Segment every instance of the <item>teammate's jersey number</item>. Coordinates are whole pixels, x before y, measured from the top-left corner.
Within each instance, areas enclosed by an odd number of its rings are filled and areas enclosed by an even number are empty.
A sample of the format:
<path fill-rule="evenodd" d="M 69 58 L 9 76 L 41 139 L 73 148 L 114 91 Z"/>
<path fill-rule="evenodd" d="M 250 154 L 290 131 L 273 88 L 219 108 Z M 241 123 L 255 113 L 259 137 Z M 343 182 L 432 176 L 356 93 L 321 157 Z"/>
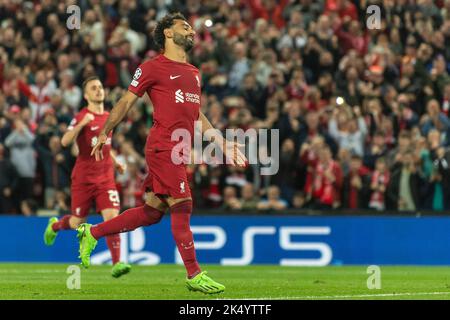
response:
<path fill-rule="evenodd" d="M 120 199 L 119 194 L 117 190 L 109 190 L 108 189 L 109 199 L 114 206 L 120 206 Z"/>

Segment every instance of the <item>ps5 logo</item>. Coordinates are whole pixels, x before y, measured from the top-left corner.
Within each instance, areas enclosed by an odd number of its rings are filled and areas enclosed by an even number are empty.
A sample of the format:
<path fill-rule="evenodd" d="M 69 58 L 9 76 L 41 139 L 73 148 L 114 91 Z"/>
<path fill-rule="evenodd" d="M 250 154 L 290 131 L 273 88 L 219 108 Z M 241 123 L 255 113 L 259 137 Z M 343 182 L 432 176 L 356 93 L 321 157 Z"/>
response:
<path fill-rule="evenodd" d="M 200 254 L 208 252 L 212 261 L 204 261 L 208 263 L 220 263 L 221 265 L 240 266 L 254 264 L 256 248 L 260 248 L 263 243 L 273 245 L 274 236 L 278 235 L 277 243 L 282 253 L 291 251 L 290 258 L 283 258 L 272 262 L 284 266 L 328 266 L 332 260 L 332 250 L 326 242 L 316 242 L 308 241 L 311 236 L 328 236 L 331 232 L 331 228 L 327 226 L 283 226 L 279 227 L 271 226 L 250 226 L 242 231 L 241 250 L 235 246 L 225 249 L 229 241 L 235 243 L 237 239 L 228 239 L 227 232 L 220 226 L 214 225 L 192 226 L 191 230 L 194 235 L 196 251 Z M 144 250 L 153 243 L 146 243 L 144 228 L 139 228 L 129 233 L 121 233 L 121 256 L 123 261 L 135 264 L 148 265 L 155 265 L 160 263 L 163 257 L 164 263 L 171 262 L 165 254 L 161 252 L 161 256 L 153 252 Z M 91 257 L 92 264 L 103 264 L 112 262 L 109 250 L 105 250 Z M 299 256 L 305 252 L 314 252 L 314 258 L 292 258 L 294 252 Z M 174 252 L 175 263 L 179 264 L 183 263 L 178 251 L 175 245 Z M 230 253 L 232 256 L 234 252 L 243 252 L 237 257 L 227 257 Z M 295 236 L 302 236 L 303 241 L 294 241 Z M 158 246 L 154 245 L 156 251 Z"/>
<path fill-rule="evenodd" d="M 279 227 L 279 245 L 281 249 L 285 251 L 310 252 L 319 252 L 319 258 L 284 258 L 278 261 L 281 266 L 327 266 L 332 260 L 332 250 L 328 244 L 323 242 L 299 242 L 292 239 L 293 236 L 323 236 L 331 234 L 331 228 L 327 226 L 323 227 L 308 226 L 308 227 L 289 226 Z M 242 238 L 242 256 L 235 258 L 221 258 L 220 265 L 240 266 L 252 264 L 255 257 L 255 243 L 257 239 L 263 236 L 274 236 L 277 232 L 276 226 L 250 226 L 243 231 Z M 226 245 L 227 239 L 227 235 L 224 229 L 218 226 L 191 226 L 193 235 L 208 235 L 213 237 L 213 241 L 195 241 L 195 246 L 197 251 L 204 250 L 220 250 Z M 175 249 L 175 262 L 182 265 L 182 261 L 177 249 Z"/>

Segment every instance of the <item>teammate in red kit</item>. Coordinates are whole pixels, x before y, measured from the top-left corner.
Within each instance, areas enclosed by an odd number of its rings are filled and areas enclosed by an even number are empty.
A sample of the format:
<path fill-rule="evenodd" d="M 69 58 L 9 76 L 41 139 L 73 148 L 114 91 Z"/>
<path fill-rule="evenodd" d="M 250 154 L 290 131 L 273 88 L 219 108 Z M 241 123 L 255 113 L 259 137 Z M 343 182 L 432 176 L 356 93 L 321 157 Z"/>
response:
<path fill-rule="evenodd" d="M 244 166 L 247 158 L 238 150 L 236 143 L 227 143 L 219 133 L 210 134 L 205 130 L 212 129 L 212 125 L 200 110 L 201 85 L 199 72 L 197 68 L 187 62 L 187 52 L 193 47 L 195 32 L 183 16 L 177 13 L 167 15 L 159 21 L 154 33 L 154 39 L 162 50 L 162 54 L 151 60 L 142 63 L 137 69 L 128 90 L 114 107 L 106 123 L 98 136 L 98 142 L 91 152 L 97 160 L 103 160 L 108 134 L 123 118 L 138 98 L 147 92 L 154 106 L 154 124 L 147 139 L 145 152 L 148 169 L 148 175 L 145 182 L 146 192 L 146 202 L 144 206 L 127 210 L 116 218 L 94 226 L 83 224 L 77 229 L 80 242 L 80 257 L 84 266 L 88 268 L 91 253 L 94 249 L 99 238 L 120 232 L 130 231 L 142 226 L 146 226 L 158 223 L 169 207 L 171 214 L 171 228 L 174 239 L 187 271 L 187 289 L 207 293 L 216 293 L 224 291 L 225 287 L 208 277 L 205 271 L 202 272 L 196 258 L 193 237 L 190 227 L 190 218 L 192 211 L 192 200 L 186 173 L 186 164 L 175 164 L 171 157 L 172 150 L 178 142 L 170 139 L 175 129 L 185 129 L 194 137 L 194 121 L 201 121 L 203 133 L 217 144 L 233 165 Z"/>
<path fill-rule="evenodd" d="M 114 166 L 122 174 L 125 170 L 125 166 L 117 162 L 111 150 L 111 140 L 112 132 L 109 133 L 104 145 L 104 158 L 100 161 L 95 161 L 90 154 L 97 141 L 97 136 L 107 119 L 109 113 L 104 110 L 104 100 L 105 96 L 102 84 L 98 77 L 93 76 L 85 80 L 83 84 L 84 97 L 89 104 L 79 112 L 72 121 L 67 131 L 62 138 L 61 143 L 65 148 L 75 142 L 78 149 L 78 156 L 71 177 L 71 196 L 72 200 L 71 209 L 72 214 L 63 216 L 60 221 L 55 217 L 51 218 L 44 234 L 44 241 L 46 245 L 53 245 L 57 234 L 61 230 L 75 229 L 85 221 L 94 200 L 97 212 L 101 213 L 106 222 L 119 215 L 120 203 L 119 195 L 116 189 L 114 175 Z M 120 234 L 111 234 L 106 237 L 106 241 L 111 254 L 113 266 L 112 275 L 117 278 L 130 271 L 130 265 L 120 262 Z"/>

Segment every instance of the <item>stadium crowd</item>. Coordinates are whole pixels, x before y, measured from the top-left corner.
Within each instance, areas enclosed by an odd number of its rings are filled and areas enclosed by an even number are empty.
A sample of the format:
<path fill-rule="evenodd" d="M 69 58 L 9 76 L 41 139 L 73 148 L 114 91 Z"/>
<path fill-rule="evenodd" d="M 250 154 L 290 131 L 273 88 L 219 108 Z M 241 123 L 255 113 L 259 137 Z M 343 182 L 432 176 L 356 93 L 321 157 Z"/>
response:
<path fill-rule="evenodd" d="M 157 20 L 168 12 L 181 11 L 196 29 L 196 42 L 189 61 L 200 69 L 202 76 L 202 109 L 216 128 L 262 128 L 279 129 L 280 143 L 279 172 L 272 176 L 261 176 L 258 164 L 244 169 L 226 166 L 188 165 L 195 208 L 221 208 L 229 210 L 282 210 L 286 208 L 330 209 L 335 208 L 414 211 L 421 209 L 450 210 L 450 75 L 450 0 L 386 0 L 382 1 L 314 0 L 144 0 L 24 1 L 0 0 L 0 213 L 34 214 L 39 207 L 66 212 L 70 209 L 70 173 L 75 161 L 73 148 L 62 148 L 60 140 L 75 113 L 85 105 L 81 85 L 84 79 L 97 74 L 105 85 L 107 110 L 111 108 L 130 83 L 135 70 L 141 62 L 159 54 L 151 35 Z M 144 97 L 115 130 L 113 144 L 120 160 L 126 162 L 129 171 L 116 177 L 123 208 L 143 204 L 142 182 L 145 175 L 144 146 L 152 121 L 152 107 L 148 97 Z M 382 9 L 380 29 L 368 29 L 366 7 L 375 3 Z M 69 29 L 67 7 L 73 4 L 81 6 L 81 29 Z"/>

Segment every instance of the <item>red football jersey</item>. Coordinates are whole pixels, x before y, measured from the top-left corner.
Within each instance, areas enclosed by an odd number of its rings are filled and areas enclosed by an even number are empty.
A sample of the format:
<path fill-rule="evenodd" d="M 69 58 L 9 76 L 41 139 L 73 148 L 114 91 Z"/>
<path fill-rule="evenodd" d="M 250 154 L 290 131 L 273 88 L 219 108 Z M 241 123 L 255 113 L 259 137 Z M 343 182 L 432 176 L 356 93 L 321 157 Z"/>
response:
<path fill-rule="evenodd" d="M 86 108 L 83 108 L 74 118 L 70 124 L 68 130 L 72 130 L 84 117 L 88 113 L 94 114 L 94 119 L 82 129 L 77 138 L 76 142 L 79 149 L 79 154 L 77 158 L 76 163 L 72 172 L 72 182 L 81 183 L 101 183 L 107 180 L 114 180 L 114 171 L 112 159 L 110 155 L 112 131 L 110 133 L 106 142 L 102 150 L 103 152 L 103 159 L 100 161 L 96 161 L 95 157 L 91 155 L 92 149 L 97 142 L 97 137 L 106 121 L 108 117 L 109 113 L 105 111 L 103 114 L 97 114 L 90 111 Z"/>
<path fill-rule="evenodd" d="M 192 141 L 194 137 L 194 122 L 198 120 L 199 116 L 201 93 L 201 87 L 199 71 L 196 67 L 188 63 L 183 63 L 174 61 L 167 58 L 163 55 L 159 55 L 153 59 L 143 63 L 137 68 L 128 90 L 141 97 L 146 91 L 149 96 L 154 106 L 154 113 L 153 115 L 154 123 L 147 140 L 146 149 L 171 150 L 179 141 L 171 141 L 171 137 L 174 130 L 183 128 L 189 131 Z"/>

